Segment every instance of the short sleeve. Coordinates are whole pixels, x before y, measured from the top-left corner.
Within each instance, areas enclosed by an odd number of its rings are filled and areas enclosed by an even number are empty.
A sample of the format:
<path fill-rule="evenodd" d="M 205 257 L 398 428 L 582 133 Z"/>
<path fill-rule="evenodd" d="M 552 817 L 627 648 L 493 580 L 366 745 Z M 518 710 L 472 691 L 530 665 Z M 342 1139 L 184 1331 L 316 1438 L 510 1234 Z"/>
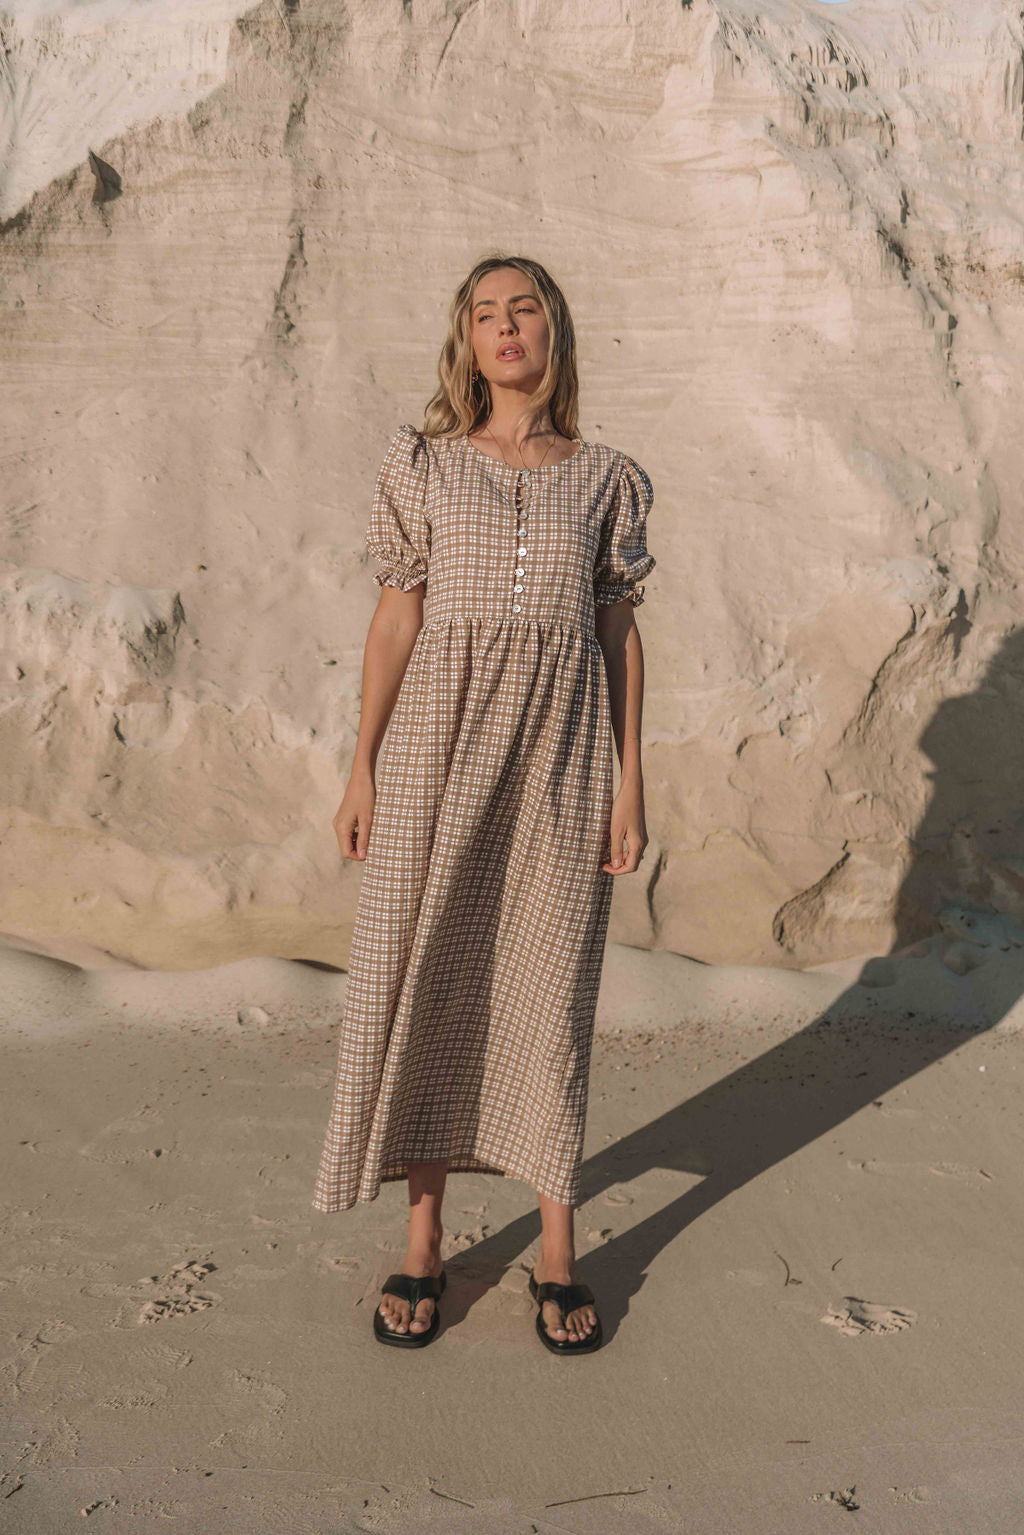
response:
<path fill-rule="evenodd" d="M 594 571 L 594 600 L 596 606 L 611 605 L 628 597 L 635 607 L 644 601 L 644 587 L 640 581 L 655 567 L 656 561 L 646 548 L 646 521 L 654 500 L 652 483 L 643 468 L 627 455 L 623 454 L 620 474 L 609 506 L 603 519 Z"/>
<path fill-rule="evenodd" d="M 410 425 L 404 423 L 394 434 L 377 477 L 365 540 L 367 551 L 380 565 L 373 577 L 378 586 L 392 586 L 407 592 L 428 578 L 430 534 L 425 509 L 428 467 L 428 451 L 423 435 Z"/>

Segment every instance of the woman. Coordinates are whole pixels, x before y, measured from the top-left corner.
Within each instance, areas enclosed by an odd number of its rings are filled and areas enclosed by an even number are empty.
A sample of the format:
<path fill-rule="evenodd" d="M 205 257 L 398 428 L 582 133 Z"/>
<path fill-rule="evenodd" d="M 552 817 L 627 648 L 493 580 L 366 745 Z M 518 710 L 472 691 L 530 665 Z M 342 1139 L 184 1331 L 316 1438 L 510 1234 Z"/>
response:
<path fill-rule="evenodd" d="M 573 1238 L 593 1025 L 614 876 L 636 871 L 647 841 L 640 753 L 644 655 L 633 615 L 655 560 L 646 550 L 645 523 L 654 496 L 646 473 L 623 452 L 576 437 L 578 390 L 573 324 L 563 294 L 544 268 L 528 258 L 493 256 L 477 263 L 454 295 L 435 391 L 421 431 L 404 424 L 393 437 L 378 477 L 366 539 L 382 592 L 366 639 L 360 724 L 351 776 L 333 824 L 344 856 L 365 861 L 353 934 L 336 1084 L 313 1205 L 328 1213 L 377 1197 L 381 1181 L 409 1178 L 410 1221 L 403 1272 L 389 1276 L 373 1322 L 381 1342 L 420 1347 L 435 1337 L 443 1283 L 441 1206 L 448 1171 L 484 1171 L 525 1179 L 538 1193 L 543 1235 L 530 1283 L 541 1340 L 556 1353 L 589 1352 L 602 1341 L 594 1297 L 577 1279 Z M 612 803 L 611 733 L 621 762 L 621 788 Z"/>

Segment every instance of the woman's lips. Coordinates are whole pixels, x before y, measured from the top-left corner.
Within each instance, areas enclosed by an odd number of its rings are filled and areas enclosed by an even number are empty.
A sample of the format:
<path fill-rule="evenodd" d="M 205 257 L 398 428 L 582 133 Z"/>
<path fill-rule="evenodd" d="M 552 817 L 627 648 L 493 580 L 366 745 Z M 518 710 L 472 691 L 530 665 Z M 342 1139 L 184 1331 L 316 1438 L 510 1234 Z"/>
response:
<path fill-rule="evenodd" d="M 506 347 L 499 351 L 497 355 L 498 360 L 515 360 L 525 355 L 521 348 L 516 347 L 510 352 Z"/>

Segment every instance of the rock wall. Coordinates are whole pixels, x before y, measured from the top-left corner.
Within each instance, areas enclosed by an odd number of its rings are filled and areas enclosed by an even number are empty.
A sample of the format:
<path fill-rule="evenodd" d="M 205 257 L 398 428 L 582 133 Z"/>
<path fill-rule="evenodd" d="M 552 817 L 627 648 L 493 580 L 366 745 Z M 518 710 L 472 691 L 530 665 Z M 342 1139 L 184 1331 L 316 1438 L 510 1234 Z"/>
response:
<path fill-rule="evenodd" d="M 562 281 L 578 319 L 585 436 L 629 450 L 657 488 L 649 542 L 659 562 L 638 615 L 646 651 L 645 768 L 650 846 L 642 874 L 617 883 L 611 937 L 713 961 L 806 966 L 909 944 L 940 929 L 943 909 L 963 897 L 965 823 L 985 863 L 973 889 L 982 909 L 1022 853 L 1019 635 L 1023 562 L 1019 393 L 1024 355 L 1024 47 L 1019 6 L 993 0 L 954 10 L 938 0 L 684 0 L 488 3 L 470 0 L 273 0 L 230 19 L 231 7 L 186 6 L 166 47 L 148 9 L 109 1 L 2 20 L 9 83 L 0 229 L 3 496 L 0 535 L 0 927 L 8 942 L 86 964 L 192 967 L 265 953 L 344 964 L 361 871 L 339 859 L 331 827 L 356 735 L 363 638 L 376 596 L 362 542 L 374 472 L 395 425 L 422 419 L 452 289 L 475 258 L 496 247 L 535 255 Z"/>

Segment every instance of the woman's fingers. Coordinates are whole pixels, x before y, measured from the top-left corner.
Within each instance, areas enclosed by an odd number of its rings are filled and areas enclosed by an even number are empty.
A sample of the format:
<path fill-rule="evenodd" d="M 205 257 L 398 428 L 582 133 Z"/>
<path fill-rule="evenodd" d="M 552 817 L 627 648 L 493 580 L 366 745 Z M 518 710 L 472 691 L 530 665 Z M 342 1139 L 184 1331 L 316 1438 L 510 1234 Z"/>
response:
<path fill-rule="evenodd" d="M 372 819 L 372 808 L 360 813 L 354 810 L 341 808 L 332 822 L 342 855 L 347 858 L 357 859 L 365 859 Z"/>
<path fill-rule="evenodd" d="M 617 826 L 613 818 L 611 829 L 611 860 L 601 866 L 609 872 L 619 874 L 636 872 L 647 840 L 642 837 L 639 827 L 631 827 L 626 821 Z"/>

